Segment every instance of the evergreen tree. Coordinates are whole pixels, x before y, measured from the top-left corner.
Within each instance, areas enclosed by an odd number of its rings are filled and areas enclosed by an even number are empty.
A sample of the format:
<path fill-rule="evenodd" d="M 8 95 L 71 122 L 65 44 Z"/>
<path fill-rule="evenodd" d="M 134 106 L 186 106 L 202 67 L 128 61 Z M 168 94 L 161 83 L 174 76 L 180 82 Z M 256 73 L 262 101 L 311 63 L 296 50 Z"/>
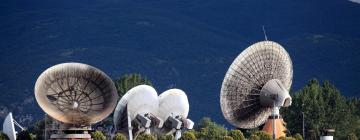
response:
<path fill-rule="evenodd" d="M 311 79 L 308 84 L 297 92 L 292 95 L 292 99 L 293 103 L 290 107 L 282 109 L 282 114 L 285 120 L 290 120 L 287 123 L 287 128 L 293 133 L 302 133 L 302 115 L 298 115 L 304 112 L 305 116 L 305 124 L 306 130 L 314 130 L 314 137 L 319 137 L 319 134 L 322 129 L 335 129 L 335 136 L 341 139 L 345 139 L 347 134 L 351 132 L 356 132 L 358 135 L 360 132 L 360 121 L 357 108 L 359 107 L 358 99 L 348 99 L 341 95 L 340 91 L 333 85 L 329 81 L 325 81 L 321 85 L 317 79 Z"/>
<path fill-rule="evenodd" d="M 145 77 L 144 77 L 139 74 L 127 74 L 123 76 L 115 80 L 114 79 L 115 86 L 120 97 L 122 97 L 127 91 L 136 86 L 144 84 L 145 85 L 152 85 L 151 81 L 150 81 Z"/>

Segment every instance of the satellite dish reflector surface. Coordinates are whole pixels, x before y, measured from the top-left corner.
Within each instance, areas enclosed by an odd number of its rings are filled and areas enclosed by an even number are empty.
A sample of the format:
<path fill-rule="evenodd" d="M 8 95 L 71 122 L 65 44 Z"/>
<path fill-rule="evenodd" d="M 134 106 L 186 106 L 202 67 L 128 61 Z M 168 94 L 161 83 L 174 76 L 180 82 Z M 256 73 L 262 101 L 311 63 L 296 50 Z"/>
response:
<path fill-rule="evenodd" d="M 292 83 L 292 78 L 293 72 L 292 63 L 289 55 L 284 48 L 275 42 L 269 41 L 262 41 L 252 45 L 243 51 L 232 63 L 226 74 L 222 85 L 220 98 L 221 108 L 224 116 L 229 123 L 239 128 L 248 129 L 256 127 L 264 123 L 272 113 L 272 106 L 263 106 L 260 100 L 260 95 L 263 93 L 268 93 L 267 89 L 272 89 L 276 83 L 280 82 L 282 84 L 275 88 L 278 90 L 282 88 L 286 91 L 288 91 Z M 283 103 L 284 107 L 286 102 L 289 106 L 289 100 L 284 100 Z M 267 84 L 270 86 L 263 87 Z"/>
<path fill-rule="evenodd" d="M 40 107 L 49 115 L 53 118 L 64 123 L 82 126 L 93 124 L 106 118 L 113 110 L 115 108 L 118 97 L 116 89 L 111 79 L 103 72 L 96 68 L 89 65 L 78 63 L 63 63 L 50 67 L 41 74 L 37 80 L 35 86 L 35 97 Z"/>
<path fill-rule="evenodd" d="M 189 110 L 189 104 L 187 96 L 184 91 L 183 91 L 179 89 L 170 89 L 166 91 L 159 95 L 159 104 L 158 117 L 165 121 L 166 120 L 171 116 L 174 117 L 180 116 L 185 119 L 186 118 L 187 118 Z"/>
<path fill-rule="evenodd" d="M 6 117 L 3 124 L 3 129 L 2 131 L 8 136 L 10 140 L 16 140 L 16 133 L 14 123 L 13 117 L 11 111 Z"/>
<path fill-rule="evenodd" d="M 128 116 L 125 115 L 129 115 L 130 120 L 134 120 L 138 114 L 140 115 L 144 115 L 148 113 L 149 113 L 153 114 L 157 112 L 158 106 L 159 105 L 158 96 L 156 91 L 153 87 L 146 85 L 140 85 L 131 89 L 121 98 L 116 107 L 114 114 L 114 122 L 117 127 L 121 123 L 123 123 L 122 120 Z M 128 112 L 123 112 L 126 111 Z"/>

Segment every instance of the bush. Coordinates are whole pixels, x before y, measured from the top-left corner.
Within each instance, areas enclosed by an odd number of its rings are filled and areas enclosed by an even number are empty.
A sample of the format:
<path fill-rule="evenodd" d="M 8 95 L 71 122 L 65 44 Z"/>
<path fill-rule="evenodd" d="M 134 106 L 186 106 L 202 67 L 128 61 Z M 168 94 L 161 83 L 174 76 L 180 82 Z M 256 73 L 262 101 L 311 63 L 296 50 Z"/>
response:
<path fill-rule="evenodd" d="M 285 137 L 283 136 L 277 139 L 278 140 L 297 140 L 295 138 L 291 137 Z"/>
<path fill-rule="evenodd" d="M 137 136 L 136 139 L 137 140 L 156 140 L 156 139 L 153 135 L 149 134 L 141 134 Z"/>
<path fill-rule="evenodd" d="M 228 132 L 228 136 L 230 136 L 235 140 L 245 140 L 245 138 L 243 134 L 240 130 L 231 130 Z"/>
<path fill-rule="evenodd" d="M 255 135 L 260 136 L 258 137 L 262 140 L 272 140 L 272 136 L 269 134 L 263 131 L 258 131 L 254 133 Z"/>
<path fill-rule="evenodd" d="M 357 136 L 353 133 L 351 133 L 347 135 L 347 140 L 358 140 Z"/>
<path fill-rule="evenodd" d="M 163 136 L 159 136 L 157 140 L 173 140 L 174 138 L 174 136 L 172 135 L 161 135 Z"/>
<path fill-rule="evenodd" d="M 91 135 L 92 139 L 95 140 L 106 140 L 106 138 L 102 132 L 100 131 L 94 131 L 96 132 L 92 132 Z"/>
<path fill-rule="evenodd" d="M 301 136 L 299 133 L 297 133 L 293 136 L 295 139 L 296 140 L 303 140 L 302 134 Z"/>
<path fill-rule="evenodd" d="M 121 133 L 116 133 L 115 138 L 114 136 L 113 140 L 127 140 L 126 136 L 125 136 Z"/>
<path fill-rule="evenodd" d="M 187 131 L 183 133 L 181 138 L 179 139 L 182 140 L 196 140 L 196 138 L 193 132 Z"/>
<path fill-rule="evenodd" d="M 252 135 L 247 139 L 250 140 L 260 140 L 260 137 L 259 136 L 252 134 L 254 135 Z"/>
<path fill-rule="evenodd" d="M 199 131 L 198 137 L 201 138 L 208 140 L 217 140 L 221 138 L 227 134 L 227 130 L 224 127 L 224 126 L 217 124 L 214 122 L 209 118 L 202 118 L 195 128 L 195 130 Z"/>
<path fill-rule="evenodd" d="M 223 140 L 235 140 L 230 136 L 224 136 L 220 139 Z"/>

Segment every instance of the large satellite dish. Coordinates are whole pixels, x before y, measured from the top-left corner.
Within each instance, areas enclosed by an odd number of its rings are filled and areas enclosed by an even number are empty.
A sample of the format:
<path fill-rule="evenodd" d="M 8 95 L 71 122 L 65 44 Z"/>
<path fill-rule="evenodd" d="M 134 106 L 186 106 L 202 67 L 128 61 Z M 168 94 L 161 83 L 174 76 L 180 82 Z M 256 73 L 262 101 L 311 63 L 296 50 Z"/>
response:
<path fill-rule="evenodd" d="M 85 64 L 77 63 L 63 63 L 50 67 L 41 74 L 37 80 L 35 86 L 35 96 L 38 103 L 45 112 L 53 118 L 66 124 L 70 124 L 76 126 L 86 126 L 100 121 L 107 117 L 113 110 L 115 108 L 118 97 L 116 89 L 111 79 L 105 73 L 94 67 Z"/>
<path fill-rule="evenodd" d="M 159 106 L 158 115 L 157 115 L 160 119 L 165 121 L 163 126 L 159 131 L 160 133 L 165 134 L 171 134 L 175 132 L 175 139 L 180 139 L 182 130 L 187 129 L 192 129 L 192 128 L 194 124 L 190 119 L 187 119 L 189 110 L 189 104 L 188 99 L 184 91 L 183 91 L 179 89 L 170 89 L 166 91 L 159 95 Z"/>
<path fill-rule="evenodd" d="M 128 138 L 131 140 L 134 133 L 136 137 L 136 135 L 142 132 L 150 133 L 150 129 L 158 119 L 154 116 L 157 112 L 159 104 L 158 96 L 156 91 L 153 87 L 146 85 L 139 85 L 129 90 L 121 99 L 118 103 L 115 110 L 114 115 L 114 120 L 115 130 L 128 134 Z M 160 122 L 156 123 L 159 124 Z"/>
<path fill-rule="evenodd" d="M 227 121 L 238 128 L 248 129 L 257 127 L 265 123 L 269 116 L 278 114 L 278 109 L 281 107 L 288 107 L 291 103 L 291 98 L 288 92 L 291 86 L 293 73 L 292 63 L 288 53 L 286 51 L 282 46 L 275 42 L 269 41 L 262 41 L 252 45 L 243 51 L 233 62 L 227 72 L 223 81 L 221 90 L 220 101 L 223 114 Z"/>

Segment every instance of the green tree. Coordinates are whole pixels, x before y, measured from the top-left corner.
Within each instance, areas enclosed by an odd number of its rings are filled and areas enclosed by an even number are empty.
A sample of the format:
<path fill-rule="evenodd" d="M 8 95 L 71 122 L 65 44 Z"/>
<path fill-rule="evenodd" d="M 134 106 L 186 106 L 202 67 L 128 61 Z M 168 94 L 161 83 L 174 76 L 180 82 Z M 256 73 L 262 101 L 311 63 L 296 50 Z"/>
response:
<path fill-rule="evenodd" d="M 33 140 L 33 139 L 28 131 L 25 130 L 20 132 L 19 133 L 17 136 L 17 140 Z"/>
<path fill-rule="evenodd" d="M 235 140 L 245 140 L 245 138 L 243 134 L 240 130 L 231 130 L 228 132 L 228 136 L 230 136 Z"/>
<path fill-rule="evenodd" d="M 0 133 L 0 140 L 9 140 L 9 138 L 5 133 L 1 132 Z"/>
<path fill-rule="evenodd" d="M 106 140 L 106 138 L 102 132 L 100 131 L 94 131 L 96 132 L 92 132 L 91 135 L 92 139 L 95 140 Z"/>
<path fill-rule="evenodd" d="M 115 80 L 114 81 L 118 94 L 121 97 L 129 90 L 134 87 L 140 85 L 152 85 L 151 81 L 150 81 L 145 77 L 144 77 L 139 74 L 127 74 Z"/>
<path fill-rule="evenodd" d="M 205 117 L 206 118 L 202 118 L 199 123 L 195 126 L 195 130 L 199 131 L 198 137 L 201 138 L 209 140 L 217 140 L 221 138 L 227 134 L 227 130 L 224 127 L 224 126 L 217 124 L 210 119 Z"/>
<path fill-rule="evenodd" d="M 174 138 L 174 136 L 170 134 L 171 135 L 164 135 L 158 136 L 157 140 L 173 140 Z"/>
<path fill-rule="evenodd" d="M 336 129 L 335 135 L 340 139 L 345 139 L 347 134 L 351 132 L 355 132 L 360 134 L 360 118 L 358 114 L 358 110 L 359 106 L 358 99 L 349 99 L 341 95 L 340 91 L 332 84 L 328 81 L 324 81 L 321 85 L 317 79 L 312 79 L 306 86 L 302 88 L 298 91 L 292 94 L 292 98 L 293 104 L 289 107 L 281 110 L 285 121 L 287 120 L 287 128 L 293 133 L 298 133 L 302 132 L 302 117 L 301 112 L 304 112 L 305 116 L 305 122 L 306 130 L 314 130 L 317 138 L 322 129 Z"/>
<path fill-rule="evenodd" d="M 187 131 L 183 133 L 180 139 L 181 140 L 196 140 L 195 134 L 194 133 L 190 131 Z"/>
<path fill-rule="evenodd" d="M 115 138 L 114 136 L 113 140 L 127 140 L 126 136 L 125 136 L 121 133 L 116 133 Z"/>
<path fill-rule="evenodd" d="M 156 140 L 155 136 L 154 136 L 150 134 L 146 134 L 145 133 L 138 135 L 136 138 L 136 140 Z"/>

